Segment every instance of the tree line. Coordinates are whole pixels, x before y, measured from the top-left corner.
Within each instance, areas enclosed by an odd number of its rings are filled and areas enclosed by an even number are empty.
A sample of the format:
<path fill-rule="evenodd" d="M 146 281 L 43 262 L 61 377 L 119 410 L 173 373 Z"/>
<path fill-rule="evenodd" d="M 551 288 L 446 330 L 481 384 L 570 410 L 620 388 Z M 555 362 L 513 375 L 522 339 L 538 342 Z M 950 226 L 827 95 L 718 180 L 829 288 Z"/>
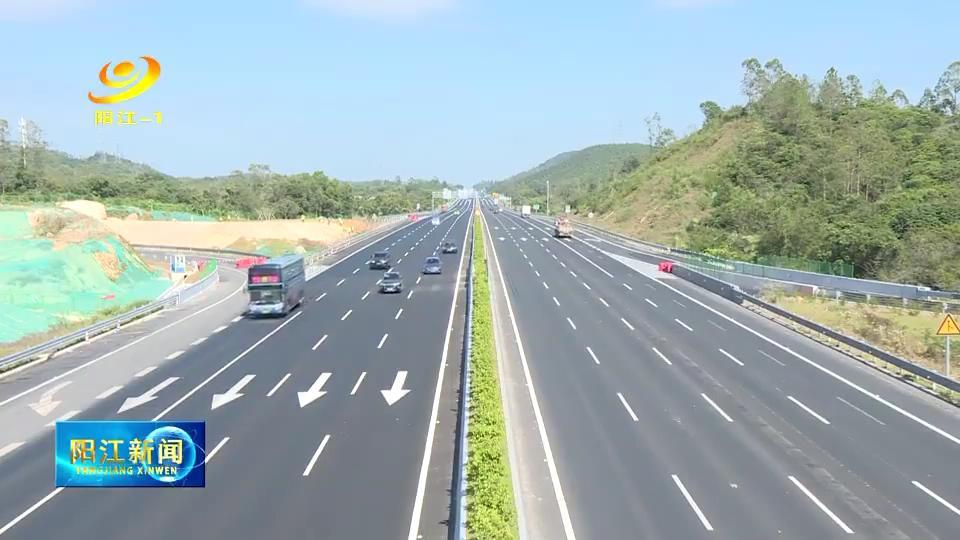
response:
<path fill-rule="evenodd" d="M 400 179 L 359 182 L 347 182 L 332 178 L 321 172 L 286 175 L 276 173 L 266 164 L 251 164 L 246 171 L 237 170 L 226 176 L 191 179 L 174 178 L 145 166 L 100 153 L 85 159 L 78 159 L 48 149 L 41 130 L 36 125 L 25 145 L 10 142 L 8 123 L 0 118 L 0 202 L 54 201 L 77 198 L 92 199 L 116 206 L 133 206 L 149 210 L 177 210 L 220 218 L 241 219 L 287 219 L 305 216 L 342 217 L 396 214 L 431 208 L 431 193 L 461 187 L 436 179 Z"/>

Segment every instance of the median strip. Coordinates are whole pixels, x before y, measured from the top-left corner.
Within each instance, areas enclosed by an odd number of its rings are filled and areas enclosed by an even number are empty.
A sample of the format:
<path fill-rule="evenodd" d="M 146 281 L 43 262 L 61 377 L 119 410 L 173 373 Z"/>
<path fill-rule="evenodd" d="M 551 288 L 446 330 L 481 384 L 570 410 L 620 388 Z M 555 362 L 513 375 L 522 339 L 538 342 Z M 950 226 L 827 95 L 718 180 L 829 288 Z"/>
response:
<path fill-rule="evenodd" d="M 482 220 L 477 216 L 474 223 L 472 299 L 473 316 L 471 334 L 469 413 L 467 473 L 467 530 L 469 538 L 519 538 L 517 516 L 507 446 L 506 432 L 497 365 L 487 263 L 484 245 Z"/>

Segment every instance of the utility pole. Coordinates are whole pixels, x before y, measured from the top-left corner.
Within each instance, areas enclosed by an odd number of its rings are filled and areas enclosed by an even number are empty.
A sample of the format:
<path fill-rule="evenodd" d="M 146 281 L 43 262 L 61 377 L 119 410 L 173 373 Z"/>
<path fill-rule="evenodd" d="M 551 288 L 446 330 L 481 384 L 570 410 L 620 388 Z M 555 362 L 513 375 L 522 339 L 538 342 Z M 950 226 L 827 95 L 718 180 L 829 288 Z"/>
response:
<path fill-rule="evenodd" d="M 546 182 L 547 190 L 546 211 L 547 215 L 550 215 L 550 182 L 548 179 Z"/>

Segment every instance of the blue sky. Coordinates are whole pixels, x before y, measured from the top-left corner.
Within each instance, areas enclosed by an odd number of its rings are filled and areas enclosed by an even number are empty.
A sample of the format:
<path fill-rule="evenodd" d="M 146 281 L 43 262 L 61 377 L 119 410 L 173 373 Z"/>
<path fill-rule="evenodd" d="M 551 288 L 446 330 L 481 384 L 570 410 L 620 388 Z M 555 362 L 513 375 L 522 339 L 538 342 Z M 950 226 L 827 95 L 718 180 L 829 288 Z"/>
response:
<path fill-rule="evenodd" d="M 320 170 L 342 179 L 437 177 L 459 183 L 504 178 L 561 152 L 600 143 L 646 141 L 643 118 L 659 111 L 665 124 L 684 134 L 700 123 L 699 103 L 710 98 L 724 106 L 744 101 L 739 90 L 743 59 L 779 57 L 788 70 L 819 78 L 830 67 L 859 75 L 867 89 L 878 78 L 891 90 L 901 87 L 913 101 L 960 55 L 956 42 L 957 2 L 904 3 L 879 1 L 669 0 L 522 1 L 490 0 L 305 0 L 241 1 L 0 0 L 0 32 L 4 43 L 0 71 L 0 116 L 13 122 L 22 115 L 39 123 L 53 147 L 81 156 L 105 149 L 176 175 L 220 175 L 257 161 L 285 173 Z M 94 126 L 94 106 L 85 93 L 102 90 L 95 76 L 101 65 L 143 55 L 155 56 L 164 68 L 156 85 L 143 95 L 114 109 L 164 113 L 163 126 Z"/>

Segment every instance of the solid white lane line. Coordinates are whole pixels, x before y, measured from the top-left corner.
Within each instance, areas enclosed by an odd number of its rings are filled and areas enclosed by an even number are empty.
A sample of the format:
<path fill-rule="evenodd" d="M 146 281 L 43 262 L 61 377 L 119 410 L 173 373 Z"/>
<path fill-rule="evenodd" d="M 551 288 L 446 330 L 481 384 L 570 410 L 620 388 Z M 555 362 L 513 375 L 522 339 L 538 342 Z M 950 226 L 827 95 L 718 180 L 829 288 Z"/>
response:
<path fill-rule="evenodd" d="M 184 353 L 186 351 L 179 350 L 181 351 L 176 351 L 170 354 L 165 358 L 168 360 L 172 360 L 178 357 Z"/>
<path fill-rule="evenodd" d="M 787 398 L 824 424 L 829 425 L 830 423 L 828 420 L 810 408 L 792 396 L 787 395 Z"/>
<path fill-rule="evenodd" d="M 762 350 L 758 349 L 758 352 L 775 362 L 782 366 L 786 366 L 787 365 L 783 362 L 777 359 L 771 355 Z"/>
<path fill-rule="evenodd" d="M 353 274 L 355 274 L 359 272 L 360 268 L 356 268 L 352 273 Z"/>
<path fill-rule="evenodd" d="M 216 371 L 169 406 L 151 420 L 156 422 L 181 404 L 221 374 L 256 348 L 296 319 L 304 312 L 298 310 L 293 316 L 289 318 L 231 360 L 222 366 Z"/>
<path fill-rule="evenodd" d="M 720 330 L 726 332 L 726 329 L 715 322 L 709 319 L 707 319 L 707 322 Z"/>
<path fill-rule="evenodd" d="M 668 365 L 672 365 L 672 362 L 663 354 L 655 347 L 652 347 L 652 350 Z"/>
<path fill-rule="evenodd" d="M 367 373 L 366 371 L 363 371 L 360 375 L 357 381 L 353 387 L 350 393 L 351 396 L 355 395 L 357 392 Z"/>
<path fill-rule="evenodd" d="M 945 507 L 954 513 L 960 516 L 960 510 L 955 506 L 919 482 L 914 480 L 912 484 L 923 491 L 928 495 L 934 499 Z"/>
<path fill-rule="evenodd" d="M 201 337 L 191 342 L 191 345 L 194 346 L 198 345 L 203 342 L 208 338 L 204 337 Z"/>
<path fill-rule="evenodd" d="M 319 301 L 327 295 L 327 293 L 325 292 L 323 293 L 315 299 L 315 302 L 317 302 Z"/>
<path fill-rule="evenodd" d="M 157 366 L 149 366 L 138 372 L 133 376 L 136 377 L 142 377 L 148 374 L 157 368 L 155 367 Z"/>
<path fill-rule="evenodd" d="M 364 300 L 369 296 L 370 292 L 371 291 L 368 291 L 362 296 L 361 300 Z"/>
<path fill-rule="evenodd" d="M 645 301 L 654 307 L 658 307 L 659 306 L 648 298 L 644 298 Z"/>
<path fill-rule="evenodd" d="M 733 419 L 730 417 L 713 401 L 704 393 L 701 393 L 702 398 L 710 404 L 727 422 L 733 422 Z"/>
<path fill-rule="evenodd" d="M 682 482 L 676 474 L 671 474 L 672 478 L 686 500 L 693 510 L 704 527 L 708 531 L 712 531 L 714 530 L 711 524 L 700 508 L 690 494 Z"/>
<path fill-rule="evenodd" d="M 0 458 L 12 452 L 26 443 L 21 441 L 17 442 L 10 443 L 0 448 Z"/>
<path fill-rule="evenodd" d="M 312 348 L 311 350 L 315 351 L 327 338 L 329 336 L 325 333 L 315 344 Z"/>
<path fill-rule="evenodd" d="M 382 337 L 377 347 L 377 349 L 381 349 L 384 343 L 387 339 L 389 334 L 387 333 L 385 333 Z"/>
<path fill-rule="evenodd" d="M 227 325 L 222 325 L 211 331 L 214 333 L 218 333 L 222 331 L 227 328 Z"/>
<path fill-rule="evenodd" d="M 632 331 L 635 329 L 625 318 L 621 317 L 620 319 L 623 323 L 625 325 Z"/>
<path fill-rule="evenodd" d="M 599 361 L 597 357 L 589 346 L 586 349 L 588 353 L 596 364 L 599 365 Z"/>
<path fill-rule="evenodd" d="M 676 318 L 673 320 L 682 326 L 689 331 L 693 332 L 693 329 L 687 325 L 682 321 Z"/>
<path fill-rule="evenodd" d="M 557 298 L 555 296 L 551 298 L 553 299 L 553 300 L 558 307 L 560 306 L 560 304 Z"/>
<path fill-rule="evenodd" d="M 572 328 L 572 329 L 576 330 L 576 326 L 570 317 L 566 317 L 566 319 Z"/>
<path fill-rule="evenodd" d="M 631 286 L 625 283 L 622 283 L 623 286 L 629 290 L 633 290 Z"/>
<path fill-rule="evenodd" d="M 886 425 L 885 423 L 878 419 L 859 407 L 839 396 L 837 396 L 837 399 L 871 419 L 878 423 L 882 425 Z"/>
<path fill-rule="evenodd" d="M 848 534 L 852 534 L 855 532 L 849 527 L 834 513 L 825 505 L 797 479 L 792 475 L 787 477 L 812 501 L 845 532 Z"/>
<path fill-rule="evenodd" d="M 398 320 L 403 311 L 403 308 L 400 308 L 396 314 L 395 316 L 395 320 Z"/>
<path fill-rule="evenodd" d="M 350 309 L 342 316 L 340 320 L 343 321 L 352 313 L 352 309 Z"/>
<path fill-rule="evenodd" d="M 210 452 L 206 454 L 204 461 L 204 465 L 208 464 L 213 457 L 229 440 L 229 437 L 224 437 Z"/>
<path fill-rule="evenodd" d="M 281 386 L 288 380 L 292 373 L 287 373 L 281 379 L 266 395 L 268 397 L 272 397 Z"/>
<path fill-rule="evenodd" d="M 721 348 L 718 348 L 719 352 L 726 356 L 734 362 L 740 366 L 743 367 L 745 364 L 741 361 L 726 351 Z"/>
<path fill-rule="evenodd" d="M 492 241 L 492 234 L 490 233 L 493 258 L 499 280 L 500 286 L 507 308 L 512 331 L 516 337 L 515 342 L 520 358 L 527 390 L 530 398 L 550 477 L 553 489 L 558 505 L 565 536 L 567 540 L 575 540 L 575 534 L 569 512 L 563 492 L 555 460 L 552 451 L 536 392 L 531 375 L 512 305 L 499 261 L 496 246 Z M 416 540 L 417 529 L 412 524 L 408 540 Z M 489 227 L 485 215 L 480 215 L 486 228 L 489 232 Z M 430 426 L 436 421 L 432 418 Z"/>
<path fill-rule="evenodd" d="M 549 287 L 545 281 L 543 282 L 542 282 L 545 289 L 549 289 Z"/>
<path fill-rule="evenodd" d="M 340 286 L 341 285 L 345 282 L 345 278 L 337 282 L 336 286 Z"/>
<path fill-rule="evenodd" d="M 237 316 L 230 320 L 233 323 L 240 321 L 243 318 L 241 314 L 240 316 Z"/>
<path fill-rule="evenodd" d="M 637 416 L 631 407 L 622 394 L 618 392 L 617 395 L 619 399 L 630 416 L 634 422 L 638 422 L 639 420 Z"/>
<path fill-rule="evenodd" d="M 610 306 L 604 298 L 600 297 L 598 297 L 598 299 L 602 304 L 603 302 L 604 306 L 609 308 Z"/>
<path fill-rule="evenodd" d="M 303 476 L 310 476 L 310 471 L 312 471 L 314 466 L 317 462 L 320 457 L 320 453 L 323 452 L 323 448 L 327 445 L 327 441 L 331 440 L 329 434 L 323 436 L 323 440 L 320 442 L 320 446 L 317 447 L 317 451 L 313 453 L 313 457 L 310 459 L 310 463 L 307 463 L 307 468 L 303 470 Z"/>
<path fill-rule="evenodd" d="M 582 282 L 582 284 L 586 289 L 591 290 L 592 290 L 590 286 L 585 282 Z"/>
<path fill-rule="evenodd" d="M 116 385 L 106 390 L 94 398 L 98 400 L 104 399 L 117 392 L 124 387 L 121 385 Z"/>
<path fill-rule="evenodd" d="M 413 292 L 412 290 L 408 292 L 407 299 L 410 299 L 412 296 Z"/>
<path fill-rule="evenodd" d="M 47 427 L 54 427 L 57 421 L 66 421 L 72 418 L 81 412 L 81 410 L 71 410 L 66 413 L 57 419 L 46 424 Z"/>

